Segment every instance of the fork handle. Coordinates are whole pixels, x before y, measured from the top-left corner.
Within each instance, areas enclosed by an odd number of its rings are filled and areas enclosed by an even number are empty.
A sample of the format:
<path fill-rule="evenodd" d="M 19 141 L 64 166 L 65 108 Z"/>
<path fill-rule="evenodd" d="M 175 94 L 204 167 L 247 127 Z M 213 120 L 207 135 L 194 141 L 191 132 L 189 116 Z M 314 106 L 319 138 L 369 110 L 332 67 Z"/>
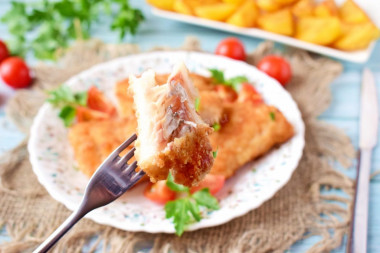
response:
<path fill-rule="evenodd" d="M 82 217 L 86 215 L 88 211 L 83 208 L 79 208 L 74 212 L 56 229 L 39 247 L 32 252 L 35 253 L 43 253 L 47 252 L 50 248 L 54 246 L 56 242 L 72 228 Z"/>

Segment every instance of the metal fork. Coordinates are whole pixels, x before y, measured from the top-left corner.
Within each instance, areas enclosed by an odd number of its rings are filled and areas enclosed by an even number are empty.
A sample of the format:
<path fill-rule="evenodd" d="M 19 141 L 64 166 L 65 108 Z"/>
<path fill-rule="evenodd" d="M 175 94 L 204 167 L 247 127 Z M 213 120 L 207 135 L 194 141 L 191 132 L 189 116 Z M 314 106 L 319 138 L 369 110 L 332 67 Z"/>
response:
<path fill-rule="evenodd" d="M 136 173 L 137 162 L 135 161 L 131 164 L 126 163 L 133 157 L 135 149 L 134 147 L 126 154 L 122 158 L 118 155 L 137 139 L 136 133 L 134 134 L 109 155 L 109 156 L 99 167 L 91 178 L 85 190 L 84 196 L 78 209 L 71 214 L 64 222 L 61 226 L 56 229 L 33 253 L 39 253 L 46 252 L 67 232 L 83 217 L 92 210 L 108 204 L 114 201 L 135 184 L 145 173 L 141 170 Z"/>

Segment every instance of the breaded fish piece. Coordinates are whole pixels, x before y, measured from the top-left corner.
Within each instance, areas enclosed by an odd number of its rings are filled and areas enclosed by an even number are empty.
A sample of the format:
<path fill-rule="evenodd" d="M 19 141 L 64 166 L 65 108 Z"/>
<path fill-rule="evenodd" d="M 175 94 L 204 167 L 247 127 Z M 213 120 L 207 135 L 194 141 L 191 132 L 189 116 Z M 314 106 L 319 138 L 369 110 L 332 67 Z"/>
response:
<path fill-rule="evenodd" d="M 115 86 L 115 94 L 117 98 L 118 102 L 117 108 L 118 112 L 121 117 L 129 117 L 135 113 L 133 107 L 133 99 L 132 95 L 128 92 L 129 84 L 129 78 L 119 81 Z M 211 78 L 206 77 L 193 73 L 189 73 L 191 79 L 195 87 L 200 91 L 211 91 L 213 88 L 213 86 L 209 84 L 212 82 Z M 169 74 L 156 74 L 155 77 L 156 83 L 159 85 L 165 84 L 168 80 Z"/>
<path fill-rule="evenodd" d="M 69 130 L 68 138 L 74 152 L 75 158 L 81 171 L 88 176 L 92 176 L 92 175 L 100 164 L 108 157 L 108 155 L 136 131 L 137 124 L 134 117 L 128 117 L 130 118 L 116 119 L 110 119 L 99 121 L 91 121 L 78 123 L 72 126 Z"/>
<path fill-rule="evenodd" d="M 200 98 L 199 113 L 201 117 L 204 121 L 205 122 L 211 126 L 216 123 L 219 123 L 222 119 L 223 115 L 224 107 L 222 106 L 224 102 L 222 98 L 219 96 L 217 92 L 211 90 L 207 90 L 205 91 L 201 91 L 200 94 Z"/>
<path fill-rule="evenodd" d="M 212 148 L 208 136 L 213 132 L 212 128 L 205 124 L 198 114 L 196 113 L 194 104 L 197 97 L 198 93 L 191 80 L 187 69 L 183 63 L 175 67 L 172 74 L 168 78 L 167 83 L 160 85 L 158 84 L 153 70 L 149 70 L 143 73 L 141 77 L 130 76 L 129 89 L 133 95 L 138 126 L 137 131 L 138 137 L 135 145 L 136 149 L 135 154 L 139 167 L 146 172 L 153 182 L 166 179 L 169 172 L 171 172 L 175 182 L 183 185 L 190 186 L 197 184 L 210 170 L 213 164 Z"/>
<path fill-rule="evenodd" d="M 135 115 L 134 107 L 133 102 L 133 97 L 129 91 L 128 93 L 129 85 L 129 78 L 127 78 L 115 84 L 115 94 L 118 100 L 118 107 L 117 105 L 118 112 L 121 117 L 130 117 Z M 156 83 L 160 85 L 166 83 L 167 80 L 169 76 L 169 74 L 161 74 L 155 76 Z"/>
<path fill-rule="evenodd" d="M 287 141 L 295 134 L 292 125 L 286 119 L 282 113 L 275 107 L 264 104 L 253 106 L 249 103 L 241 103 L 237 102 L 226 106 L 224 112 L 227 118 L 227 122 L 221 126 L 220 130 L 213 133 L 210 137 L 211 142 L 214 149 L 218 149 L 217 157 L 215 159 L 211 174 L 223 175 L 227 178 L 231 177 L 239 168 L 248 162 L 253 160 L 267 153 L 270 149 Z"/>

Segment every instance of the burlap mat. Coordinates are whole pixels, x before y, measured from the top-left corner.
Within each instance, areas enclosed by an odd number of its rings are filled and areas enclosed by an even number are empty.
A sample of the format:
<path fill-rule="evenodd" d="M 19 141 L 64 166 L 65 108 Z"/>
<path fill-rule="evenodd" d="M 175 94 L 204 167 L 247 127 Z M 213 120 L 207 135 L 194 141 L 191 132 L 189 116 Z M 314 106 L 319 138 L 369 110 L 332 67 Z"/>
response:
<path fill-rule="evenodd" d="M 353 181 L 344 175 L 334 170 L 329 164 L 336 160 L 345 166 L 349 166 L 354 155 L 354 151 L 349 139 L 341 130 L 316 119 L 329 105 L 331 97 L 329 84 L 341 73 L 342 66 L 338 63 L 323 57 L 313 57 L 304 51 L 287 50 L 286 56 L 292 65 L 294 78 L 287 88 L 298 103 L 306 125 L 306 145 L 303 157 L 298 167 L 288 184 L 275 195 L 271 200 L 244 216 L 217 227 L 186 233 L 180 238 L 173 235 L 138 233 L 127 232 L 98 224 L 86 219 L 79 222 L 60 242 L 55 248 L 53 252 L 79 252 L 91 236 L 98 235 L 97 240 L 92 246 L 91 252 L 101 242 L 105 252 L 132 252 L 141 243 L 152 241 L 153 252 L 224 252 L 281 252 L 289 248 L 293 243 L 302 238 L 313 235 L 320 235 L 322 239 L 310 249 L 310 252 L 326 252 L 340 245 L 349 225 L 351 200 L 353 192 Z M 15 252 L 30 251 L 54 230 L 70 213 L 63 205 L 53 200 L 38 182 L 31 169 L 25 145 L 25 141 L 14 150 L 4 155 L 0 161 L 0 225 L 5 225 L 12 240 L 0 246 L 0 252 Z M 98 41 L 78 42 L 55 65 L 39 65 L 34 69 L 36 77 L 35 83 L 32 90 L 20 90 L 8 104 L 6 110 L 8 115 L 23 132 L 28 133 L 33 118 L 44 99 L 43 90 L 50 89 L 63 82 L 73 75 L 93 65 L 113 58 L 139 52 L 135 45 L 106 45 Z M 265 42 L 249 55 L 248 62 L 254 64 L 266 54 L 273 52 L 273 45 Z M 342 189 L 347 195 L 320 194 L 322 187 Z M 200 50 L 198 41 L 193 38 L 186 41 L 183 50 Z"/>

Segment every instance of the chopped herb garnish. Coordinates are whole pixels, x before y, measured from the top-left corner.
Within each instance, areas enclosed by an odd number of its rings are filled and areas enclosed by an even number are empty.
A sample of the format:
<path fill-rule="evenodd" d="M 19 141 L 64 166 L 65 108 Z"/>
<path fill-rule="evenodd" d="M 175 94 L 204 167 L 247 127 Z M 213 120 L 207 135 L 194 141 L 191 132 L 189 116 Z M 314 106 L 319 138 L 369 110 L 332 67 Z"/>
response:
<path fill-rule="evenodd" d="M 212 126 L 212 127 L 214 130 L 215 131 L 219 131 L 221 129 L 221 125 L 218 123 L 214 123 Z"/>
<path fill-rule="evenodd" d="M 166 218 L 168 219 L 173 218 L 174 227 L 178 236 L 181 236 L 185 229 L 187 225 L 196 222 L 200 221 L 202 218 L 200 210 L 201 207 L 206 208 L 211 210 L 215 210 L 219 209 L 219 205 L 217 199 L 211 195 L 208 188 L 203 189 L 191 194 L 189 188 L 185 186 L 175 183 L 172 175 L 169 172 L 168 178 L 166 184 L 171 190 L 178 192 L 186 192 L 188 196 L 167 202 L 165 205 Z"/>
<path fill-rule="evenodd" d="M 218 148 L 217 150 L 212 152 L 213 154 L 213 158 L 215 159 L 216 158 L 218 153 Z"/>
<path fill-rule="evenodd" d="M 269 114 L 272 121 L 275 121 L 275 113 L 274 112 L 270 112 Z"/>
<path fill-rule="evenodd" d="M 189 192 L 189 188 L 185 186 L 178 184 L 174 182 L 174 179 L 171 173 L 169 173 L 166 183 L 167 186 L 172 190 L 176 192 Z"/>
<path fill-rule="evenodd" d="M 231 87 L 236 91 L 238 90 L 240 85 L 245 82 L 249 82 L 248 81 L 247 77 L 243 76 L 238 76 L 231 78 L 227 80 L 227 83 L 230 83 Z"/>
<path fill-rule="evenodd" d="M 73 122 L 75 118 L 76 113 L 76 109 L 73 107 L 68 105 L 64 107 L 63 107 L 60 112 L 58 116 L 63 120 L 64 124 L 66 127 L 70 126 Z"/>
<path fill-rule="evenodd" d="M 199 112 L 200 106 L 200 98 L 199 97 L 195 99 L 195 108 L 196 112 Z"/>
<path fill-rule="evenodd" d="M 225 84 L 223 83 L 225 83 L 224 72 L 217 69 L 209 69 L 209 70 L 211 73 L 213 79 L 215 83 Z"/>
<path fill-rule="evenodd" d="M 238 91 L 241 84 L 248 81 L 247 77 L 243 76 L 236 76 L 229 79 L 225 79 L 224 74 L 224 72 L 217 69 L 209 69 L 209 70 L 211 73 L 212 78 L 216 84 L 219 84 L 228 86 L 232 88 L 236 91 Z"/>
<path fill-rule="evenodd" d="M 83 92 L 73 93 L 69 87 L 62 84 L 61 86 L 54 90 L 48 92 L 47 102 L 51 103 L 53 106 L 61 109 L 58 115 L 63 121 L 66 127 L 70 126 L 73 122 L 75 118 L 76 114 L 76 107 L 81 106 L 86 106 L 87 100 L 87 92 Z"/>

